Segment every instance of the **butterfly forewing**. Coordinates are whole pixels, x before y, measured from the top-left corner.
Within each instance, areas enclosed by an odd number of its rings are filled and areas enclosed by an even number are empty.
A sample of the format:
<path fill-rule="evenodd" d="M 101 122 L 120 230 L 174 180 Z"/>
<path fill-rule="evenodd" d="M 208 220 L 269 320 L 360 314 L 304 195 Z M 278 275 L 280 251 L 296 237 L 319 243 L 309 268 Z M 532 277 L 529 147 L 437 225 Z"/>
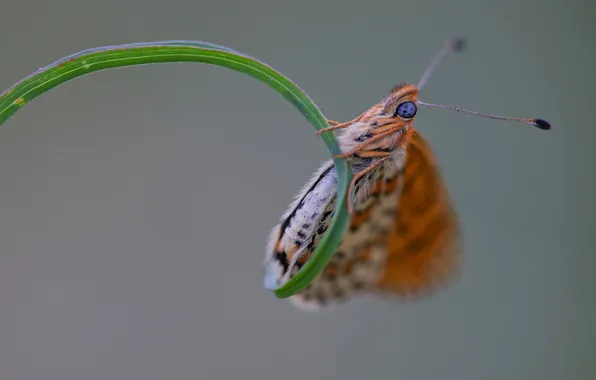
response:
<path fill-rule="evenodd" d="M 414 132 L 407 151 L 405 169 L 403 173 L 403 187 L 398 195 L 400 199 L 395 222 L 391 232 L 384 237 L 381 247 L 386 252 L 386 260 L 375 286 L 376 290 L 404 295 L 416 295 L 429 291 L 451 278 L 458 266 L 460 258 L 460 239 L 458 225 L 448 192 L 439 173 L 437 165 L 429 145 L 419 133 Z"/>

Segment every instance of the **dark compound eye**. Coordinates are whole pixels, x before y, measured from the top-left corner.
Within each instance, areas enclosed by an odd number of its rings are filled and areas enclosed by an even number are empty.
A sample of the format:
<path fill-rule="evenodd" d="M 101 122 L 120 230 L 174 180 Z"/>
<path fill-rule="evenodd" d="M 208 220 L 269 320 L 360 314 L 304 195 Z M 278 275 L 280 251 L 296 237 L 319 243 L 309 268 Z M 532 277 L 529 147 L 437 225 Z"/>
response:
<path fill-rule="evenodd" d="M 396 112 L 396 115 L 407 119 L 411 118 L 415 116 L 417 112 L 417 107 L 415 103 L 410 101 L 406 101 L 398 105 Z"/>

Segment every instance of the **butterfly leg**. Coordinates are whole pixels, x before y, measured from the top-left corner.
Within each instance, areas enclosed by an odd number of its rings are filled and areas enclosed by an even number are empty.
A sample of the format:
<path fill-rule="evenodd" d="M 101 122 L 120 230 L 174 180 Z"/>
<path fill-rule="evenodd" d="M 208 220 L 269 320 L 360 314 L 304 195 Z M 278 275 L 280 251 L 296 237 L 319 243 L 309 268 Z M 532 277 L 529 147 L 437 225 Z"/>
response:
<path fill-rule="evenodd" d="M 371 138 L 366 141 L 355 148 L 347 152 L 332 156 L 335 158 L 346 158 L 358 152 L 362 158 L 363 157 L 360 151 L 365 147 L 370 145 L 376 141 L 380 140 L 398 131 L 402 127 L 396 126 L 391 129 L 388 129 L 382 132 L 375 135 Z"/>
<path fill-rule="evenodd" d="M 366 112 L 365 112 L 354 119 L 347 122 L 345 122 L 341 123 L 333 120 L 327 119 L 326 120 L 331 126 L 317 131 L 317 136 L 319 136 L 323 133 L 339 129 L 346 128 L 355 123 L 361 120 L 366 114 Z"/>
<path fill-rule="evenodd" d="M 382 157 L 364 169 L 355 174 L 353 178 L 348 189 L 348 197 L 347 202 L 348 212 L 351 216 L 353 209 L 353 202 L 352 195 L 357 181 L 363 176 L 373 170 L 381 164 L 390 157 L 390 153 L 386 152 L 363 152 L 370 157 Z"/>
<path fill-rule="evenodd" d="M 343 123 L 338 123 L 326 128 L 321 129 L 317 131 L 317 136 L 319 136 L 323 133 L 332 131 L 334 130 L 346 128 L 350 126 L 352 122 L 345 122 Z"/>

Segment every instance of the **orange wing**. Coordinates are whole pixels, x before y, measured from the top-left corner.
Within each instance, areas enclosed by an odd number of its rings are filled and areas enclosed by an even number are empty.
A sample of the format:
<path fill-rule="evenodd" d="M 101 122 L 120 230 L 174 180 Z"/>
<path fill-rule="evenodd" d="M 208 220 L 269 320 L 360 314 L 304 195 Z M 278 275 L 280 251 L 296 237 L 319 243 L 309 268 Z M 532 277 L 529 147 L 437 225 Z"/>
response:
<path fill-rule="evenodd" d="M 406 162 L 403 178 L 403 185 L 398 206 L 396 222 L 392 231 L 383 238 L 383 244 L 387 250 L 386 262 L 382 273 L 374 286 L 374 290 L 408 296 L 430 291 L 450 279 L 458 267 L 460 256 L 460 240 L 458 224 L 446 189 L 438 171 L 437 166 L 429 145 L 421 135 L 415 132 L 411 140 L 406 156 Z"/>

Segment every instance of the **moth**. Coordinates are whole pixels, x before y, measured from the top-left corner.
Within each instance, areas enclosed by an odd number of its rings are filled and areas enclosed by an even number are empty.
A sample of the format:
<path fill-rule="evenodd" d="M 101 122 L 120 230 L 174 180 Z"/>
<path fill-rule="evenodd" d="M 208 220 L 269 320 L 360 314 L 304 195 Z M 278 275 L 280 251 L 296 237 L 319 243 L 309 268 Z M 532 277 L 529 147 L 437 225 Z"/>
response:
<path fill-rule="evenodd" d="M 462 249 L 460 227 L 432 150 L 423 136 L 414 129 L 413 123 L 419 106 L 436 107 L 494 119 L 525 122 L 546 131 L 551 125 L 542 119 L 513 118 L 490 115 L 438 104 L 425 103 L 419 100 L 419 92 L 443 58 L 449 53 L 461 51 L 465 44 L 460 38 L 447 42 L 427 67 L 418 85 L 398 84 L 379 102 L 352 120 L 342 123 L 328 119 L 329 126 L 317 133 L 336 133 L 342 154 L 338 156 L 349 160 L 353 170 L 348 209 L 350 213 L 350 223 L 337 250 L 324 270 L 303 290 L 290 298 L 295 305 L 304 310 L 317 310 L 324 306 L 341 303 L 360 294 L 376 294 L 410 298 L 430 293 L 453 278 L 460 264 Z M 337 179 L 332 160 L 324 163 L 306 184 L 272 231 L 267 245 L 265 287 L 271 290 L 279 287 L 295 275 L 310 258 L 326 230 L 333 215 L 336 201 Z"/>

